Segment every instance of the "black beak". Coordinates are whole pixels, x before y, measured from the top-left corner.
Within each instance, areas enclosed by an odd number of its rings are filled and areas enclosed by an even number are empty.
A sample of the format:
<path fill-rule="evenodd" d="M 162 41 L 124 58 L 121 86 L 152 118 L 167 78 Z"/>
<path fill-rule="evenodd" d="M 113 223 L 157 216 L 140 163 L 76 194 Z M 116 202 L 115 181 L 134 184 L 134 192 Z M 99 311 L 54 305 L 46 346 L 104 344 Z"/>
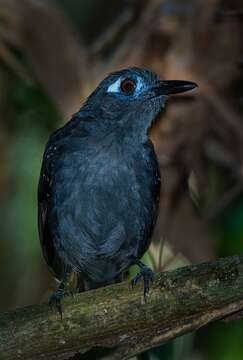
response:
<path fill-rule="evenodd" d="M 190 81 L 176 80 L 169 80 L 167 81 L 160 81 L 158 85 L 159 86 L 154 87 L 154 88 L 156 95 L 157 96 L 162 95 L 166 95 L 166 96 L 174 94 L 182 93 L 188 91 L 189 91 L 199 86 L 195 83 Z"/>

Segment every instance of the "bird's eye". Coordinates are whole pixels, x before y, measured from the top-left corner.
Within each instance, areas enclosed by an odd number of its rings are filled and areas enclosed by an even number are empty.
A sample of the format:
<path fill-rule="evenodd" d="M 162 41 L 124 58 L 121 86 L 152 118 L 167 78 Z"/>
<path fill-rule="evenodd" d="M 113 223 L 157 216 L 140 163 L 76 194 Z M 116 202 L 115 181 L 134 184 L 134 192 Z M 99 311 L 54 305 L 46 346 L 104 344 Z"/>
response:
<path fill-rule="evenodd" d="M 129 95 L 133 93 L 136 87 L 136 82 L 134 80 L 130 79 L 126 78 L 128 79 L 125 79 L 121 82 L 120 87 L 121 91 L 124 93 Z"/>

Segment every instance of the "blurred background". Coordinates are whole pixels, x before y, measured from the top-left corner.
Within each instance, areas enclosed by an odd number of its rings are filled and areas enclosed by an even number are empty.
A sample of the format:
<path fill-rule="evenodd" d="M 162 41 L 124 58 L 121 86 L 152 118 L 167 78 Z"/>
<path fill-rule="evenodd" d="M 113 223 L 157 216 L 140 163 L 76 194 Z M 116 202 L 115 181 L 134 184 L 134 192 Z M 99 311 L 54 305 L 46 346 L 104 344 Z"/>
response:
<path fill-rule="evenodd" d="M 150 132 L 158 155 L 162 177 L 161 207 L 152 245 L 144 260 L 156 270 L 164 270 L 234 254 L 240 254 L 243 249 L 243 13 L 243 3 L 239 0 L 60 0 L 0 0 L 0 228 L 0 311 L 46 301 L 55 284 L 42 257 L 37 232 L 37 213 L 36 198 L 38 179 L 44 147 L 50 133 L 63 124 L 77 111 L 86 97 L 109 72 L 128 66 L 142 66 L 156 71 L 162 79 L 176 79 L 191 80 L 199 83 L 199 89 L 190 94 L 175 97 L 169 101 L 167 108 Z M 233 360 L 242 359 L 243 322 L 236 321 L 229 323 L 218 322 L 157 349 L 152 350 L 142 355 L 141 359 L 200 360 L 208 359 Z"/>

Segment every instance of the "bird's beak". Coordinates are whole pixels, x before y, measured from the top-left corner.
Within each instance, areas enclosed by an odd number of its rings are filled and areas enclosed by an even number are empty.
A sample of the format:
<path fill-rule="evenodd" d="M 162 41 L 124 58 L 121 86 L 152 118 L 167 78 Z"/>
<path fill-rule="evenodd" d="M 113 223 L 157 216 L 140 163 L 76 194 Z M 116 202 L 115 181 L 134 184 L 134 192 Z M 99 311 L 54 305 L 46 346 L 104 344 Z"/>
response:
<path fill-rule="evenodd" d="M 196 83 L 190 81 L 176 80 L 170 80 L 166 81 L 160 81 L 158 85 L 155 87 L 154 88 L 156 95 L 157 96 L 164 95 L 169 96 L 169 95 L 181 93 L 192 90 L 198 86 Z"/>

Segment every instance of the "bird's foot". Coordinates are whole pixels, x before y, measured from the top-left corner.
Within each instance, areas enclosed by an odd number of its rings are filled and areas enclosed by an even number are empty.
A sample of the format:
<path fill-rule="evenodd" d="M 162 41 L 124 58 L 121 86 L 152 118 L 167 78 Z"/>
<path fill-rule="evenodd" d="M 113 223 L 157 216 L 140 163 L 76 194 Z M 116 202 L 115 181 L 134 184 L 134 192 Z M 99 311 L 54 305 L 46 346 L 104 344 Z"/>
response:
<path fill-rule="evenodd" d="M 63 298 L 64 297 L 70 295 L 70 291 L 66 291 L 65 288 L 68 282 L 68 280 L 70 276 L 71 271 L 70 268 L 66 268 L 64 272 L 63 277 L 57 289 L 51 296 L 49 300 L 49 306 L 52 308 L 56 309 L 59 313 L 62 320 L 62 316 L 63 310 L 61 301 Z"/>
<path fill-rule="evenodd" d="M 64 289 L 57 289 L 51 296 L 49 300 L 49 306 L 52 308 L 57 310 L 61 316 L 62 319 L 63 308 L 62 303 L 63 302 L 61 302 L 64 297 L 72 295 L 73 297 L 74 293 L 75 292 L 68 290 L 69 291 L 65 291 Z"/>
<path fill-rule="evenodd" d="M 144 298 L 146 302 L 146 297 L 149 291 L 151 285 L 154 279 L 154 272 L 148 267 L 141 262 L 137 262 L 139 263 L 137 264 L 140 268 L 140 270 L 138 274 L 132 279 L 131 283 L 132 287 L 135 286 L 143 277 L 144 285 Z"/>

